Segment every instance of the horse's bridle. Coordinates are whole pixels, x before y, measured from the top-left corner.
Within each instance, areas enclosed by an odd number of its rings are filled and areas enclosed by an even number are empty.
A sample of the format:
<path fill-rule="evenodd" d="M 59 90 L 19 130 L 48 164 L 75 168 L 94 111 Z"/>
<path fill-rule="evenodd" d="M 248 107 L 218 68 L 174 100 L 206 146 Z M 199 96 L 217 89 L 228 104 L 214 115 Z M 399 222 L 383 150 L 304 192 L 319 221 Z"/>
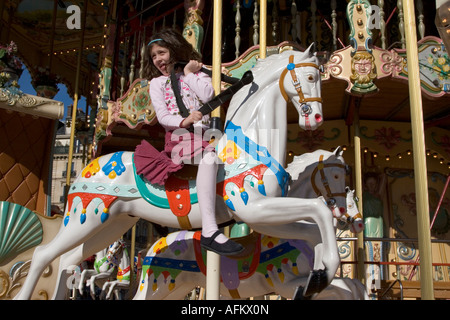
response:
<path fill-rule="evenodd" d="M 329 185 L 328 180 L 324 172 L 324 168 L 333 167 L 344 168 L 342 169 L 347 170 L 346 165 L 342 164 L 325 164 L 323 161 L 323 155 L 320 155 L 318 163 L 316 167 L 313 171 L 311 177 L 311 183 L 314 190 L 317 196 L 322 196 L 326 198 L 328 206 L 334 205 L 336 202 L 335 197 L 346 197 L 346 192 L 337 193 L 333 193 Z M 326 191 L 326 194 L 322 194 L 322 193 L 317 186 L 315 182 L 315 178 L 318 171 L 321 177 L 321 181 Z"/>
<path fill-rule="evenodd" d="M 347 192 L 333 193 L 330 187 L 326 176 L 323 168 L 330 167 L 334 167 L 343 168 L 347 172 L 348 168 L 347 165 L 341 164 L 325 164 L 323 161 L 323 155 L 320 155 L 318 164 L 312 173 L 311 178 L 311 183 L 314 190 L 317 196 L 323 196 L 326 200 L 327 205 L 333 210 L 336 206 L 336 201 L 335 197 L 347 197 Z M 362 219 L 361 212 L 354 216 L 356 217 L 351 217 L 346 210 L 343 214 L 341 220 L 348 223 L 352 223 L 358 218 Z M 320 191 L 315 182 L 315 178 L 318 171 L 320 174 L 322 183 L 326 191 L 326 196 Z"/>
<path fill-rule="evenodd" d="M 310 106 L 305 102 L 318 102 L 322 103 L 322 97 L 313 97 L 305 98 L 302 89 L 301 84 L 297 77 L 295 70 L 296 68 L 307 67 L 312 67 L 320 70 L 319 64 L 311 63 L 302 63 L 294 64 L 294 57 L 292 54 L 289 58 L 289 63 L 286 68 L 282 71 L 279 82 L 280 91 L 286 102 L 289 102 L 289 98 L 284 87 L 284 79 L 287 73 L 289 72 L 291 76 L 294 87 L 299 97 L 299 101 L 301 105 L 301 112 L 306 115 L 310 114 L 312 111 Z"/>

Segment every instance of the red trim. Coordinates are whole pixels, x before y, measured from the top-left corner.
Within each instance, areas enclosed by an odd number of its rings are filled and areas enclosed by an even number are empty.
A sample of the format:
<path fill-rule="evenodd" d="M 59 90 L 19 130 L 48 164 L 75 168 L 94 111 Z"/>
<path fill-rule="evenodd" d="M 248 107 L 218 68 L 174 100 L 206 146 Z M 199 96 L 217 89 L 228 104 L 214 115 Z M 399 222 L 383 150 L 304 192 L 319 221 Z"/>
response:
<path fill-rule="evenodd" d="M 105 208 L 109 208 L 113 201 L 115 201 L 118 197 L 119 196 L 114 196 L 103 194 L 99 194 L 87 193 L 79 192 L 77 193 L 72 193 L 68 195 L 68 212 L 70 212 L 73 203 L 73 199 L 78 196 L 81 200 L 83 205 L 83 209 L 86 209 L 89 204 L 94 198 L 101 198 L 105 206 Z"/>
<path fill-rule="evenodd" d="M 165 184 L 166 191 L 166 195 L 171 209 L 174 214 L 179 217 L 183 217 L 188 215 L 191 210 L 191 202 L 189 188 L 189 181 L 176 178 L 175 176 L 171 175 L 168 179 Z M 177 199 L 177 195 L 179 195 L 179 199 Z"/>
<path fill-rule="evenodd" d="M 268 168 L 266 165 L 262 164 L 259 165 L 254 167 L 238 175 L 229 178 L 217 184 L 216 193 L 217 194 L 222 196 L 226 196 L 225 185 L 231 182 L 235 183 L 238 187 L 238 188 L 242 188 L 243 186 L 244 181 L 245 177 L 249 175 L 253 175 L 255 177 L 259 180 L 262 180 L 262 178 L 265 172 Z"/>

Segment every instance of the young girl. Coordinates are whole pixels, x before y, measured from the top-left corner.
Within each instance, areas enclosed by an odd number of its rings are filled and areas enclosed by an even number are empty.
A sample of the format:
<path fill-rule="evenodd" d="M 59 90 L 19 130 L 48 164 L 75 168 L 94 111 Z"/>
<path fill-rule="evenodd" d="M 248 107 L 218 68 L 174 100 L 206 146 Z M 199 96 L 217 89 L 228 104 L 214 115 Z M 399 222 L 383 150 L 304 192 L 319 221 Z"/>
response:
<path fill-rule="evenodd" d="M 144 140 L 136 149 L 135 154 L 136 171 L 152 183 L 163 185 L 171 172 L 178 171 L 183 165 L 183 161 L 189 161 L 198 155 L 203 155 L 198 167 L 197 180 L 197 191 L 202 220 L 202 228 L 201 245 L 207 249 L 223 255 L 233 255 L 239 253 L 243 250 L 242 246 L 229 239 L 220 232 L 216 222 L 215 211 L 217 162 L 214 148 L 207 141 L 203 141 L 202 133 L 209 128 L 209 115 L 204 115 L 197 109 L 214 97 L 214 91 L 210 77 L 203 72 L 199 72 L 202 66 L 201 57 L 185 39 L 181 34 L 172 29 L 168 29 L 159 32 L 153 36 L 147 47 L 144 68 L 147 77 L 152 78 L 149 91 L 158 121 L 166 129 L 165 148 L 161 153 Z M 175 62 L 185 62 L 189 61 L 183 69 L 176 70 L 176 76 L 182 100 L 189 112 L 188 116 L 184 118 L 180 115 L 180 109 L 177 104 L 171 81 L 171 73 L 175 66 Z M 182 128 L 188 129 L 192 127 L 194 132 L 186 130 L 178 130 Z"/>

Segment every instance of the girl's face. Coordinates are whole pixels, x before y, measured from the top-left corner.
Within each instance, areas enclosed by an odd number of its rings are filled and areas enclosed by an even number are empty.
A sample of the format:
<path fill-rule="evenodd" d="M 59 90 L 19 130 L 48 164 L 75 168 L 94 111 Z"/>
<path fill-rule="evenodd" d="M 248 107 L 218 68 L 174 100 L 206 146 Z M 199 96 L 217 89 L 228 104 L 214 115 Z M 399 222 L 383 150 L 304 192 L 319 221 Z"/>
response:
<path fill-rule="evenodd" d="M 161 46 L 157 44 L 153 44 L 151 48 L 150 54 L 152 61 L 156 68 L 160 71 L 162 75 L 168 76 L 170 73 L 172 66 L 170 62 L 170 54 L 169 49 Z"/>

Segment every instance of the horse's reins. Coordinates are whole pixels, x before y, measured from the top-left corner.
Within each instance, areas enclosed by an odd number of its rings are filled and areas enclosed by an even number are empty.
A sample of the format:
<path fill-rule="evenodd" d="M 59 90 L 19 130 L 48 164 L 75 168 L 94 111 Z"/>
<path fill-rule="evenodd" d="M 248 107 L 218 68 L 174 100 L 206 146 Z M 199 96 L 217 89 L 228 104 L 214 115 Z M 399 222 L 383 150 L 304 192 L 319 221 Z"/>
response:
<path fill-rule="evenodd" d="M 295 70 L 297 68 L 308 67 L 312 67 L 320 70 L 319 64 L 311 63 L 302 63 L 294 64 L 294 57 L 292 54 L 289 58 L 289 63 L 286 68 L 282 71 L 279 82 L 280 91 L 286 102 L 289 102 L 289 98 L 284 87 L 284 79 L 287 73 L 289 72 L 291 76 L 294 87 L 299 97 L 299 101 L 301 105 L 301 112 L 307 117 L 312 111 L 310 106 L 305 102 L 317 102 L 322 103 L 322 97 L 313 97 L 305 98 L 303 93 L 301 84 L 297 77 Z"/>
<path fill-rule="evenodd" d="M 333 167 L 343 168 L 345 171 L 345 165 L 341 164 L 325 164 L 323 161 L 324 155 L 320 155 L 318 163 L 316 167 L 313 171 L 311 177 L 311 184 L 317 196 L 323 196 L 326 200 L 328 206 L 333 209 L 336 207 L 336 201 L 335 197 L 346 197 L 346 192 L 334 193 L 332 192 L 327 178 L 324 171 L 324 168 Z M 323 194 L 317 186 L 315 181 L 316 175 L 319 172 L 323 186 L 326 190 L 326 194 Z"/>
<path fill-rule="evenodd" d="M 346 171 L 346 165 L 342 164 L 325 164 L 323 161 L 324 156 L 320 155 L 318 164 L 314 170 L 311 176 L 311 183 L 314 190 L 317 196 L 323 196 L 326 200 L 327 205 L 332 209 L 336 208 L 336 202 L 335 197 L 345 197 L 347 196 L 346 192 L 334 193 L 332 192 L 330 187 L 326 176 L 323 168 L 335 167 L 342 168 Z M 361 213 L 356 214 L 355 217 L 351 217 L 346 210 L 343 215 L 347 220 L 339 219 L 349 223 L 353 223 L 358 218 L 362 219 Z M 315 178 L 318 171 L 320 175 L 322 183 L 326 191 L 326 196 L 320 191 L 315 182 Z"/>
<path fill-rule="evenodd" d="M 221 105 L 230 100 L 235 93 L 240 89 L 247 84 L 251 83 L 253 80 L 253 75 L 251 71 L 246 71 L 241 79 L 236 78 L 221 74 L 221 80 L 231 85 L 231 86 L 213 98 L 208 102 L 204 104 L 199 110 L 203 115 L 209 114 L 210 112 L 214 110 Z M 175 71 L 176 67 L 175 66 L 171 72 L 170 76 L 172 87 L 181 116 L 184 118 L 188 117 L 190 113 L 184 104 L 182 100 L 178 86 L 178 82 Z M 212 76 L 212 71 L 203 67 L 199 70 L 207 74 L 207 75 Z M 175 65 L 178 66 L 182 66 L 188 64 L 184 62 L 180 62 Z"/>

